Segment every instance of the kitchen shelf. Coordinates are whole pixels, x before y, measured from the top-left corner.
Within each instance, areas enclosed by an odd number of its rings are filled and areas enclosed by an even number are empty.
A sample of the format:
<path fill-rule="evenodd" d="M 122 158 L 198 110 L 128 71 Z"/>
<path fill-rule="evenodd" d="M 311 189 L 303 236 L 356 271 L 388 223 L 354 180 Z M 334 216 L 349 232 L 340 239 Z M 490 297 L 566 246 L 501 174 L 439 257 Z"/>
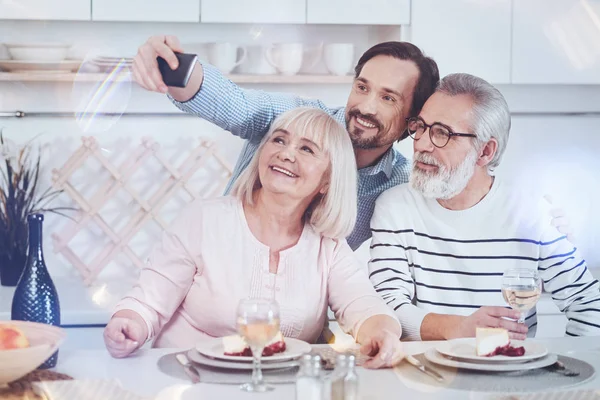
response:
<path fill-rule="evenodd" d="M 227 77 L 236 83 L 247 84 L 343 84 L 352 83 L 353 76 L 316 75 L 295 75 L 291 76 L 279 75 L 248 75 L 232 74 Z M 106 80 L 108 75 L 100 73 L 43 73 L 37 72 L 33 73 L 29 72 L 0 72 L 0 82 L 71 82 L 75 81 L 82 82 L 98 82 Z M 122 77 L 110 78 L 111 81 L 123 81 L 129 79 Z"/>

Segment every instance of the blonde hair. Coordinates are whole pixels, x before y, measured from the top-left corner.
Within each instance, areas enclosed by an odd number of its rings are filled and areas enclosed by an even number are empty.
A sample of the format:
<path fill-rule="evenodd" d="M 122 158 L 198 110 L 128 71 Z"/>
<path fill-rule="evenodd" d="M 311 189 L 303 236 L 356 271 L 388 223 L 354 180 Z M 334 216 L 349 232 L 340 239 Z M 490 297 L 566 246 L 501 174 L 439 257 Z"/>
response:
<path fill-rule="evenodd" d="M 254 191 L 261 187 L 258 168 L 258 159 L 265 144 L 272 136 L 275 131 L 285 130 L 293 134 L 301 136 L 313 141 L 321 146 L 330 159 L 330 166 L 327 171 L 329 175 L 327 180 L 328 186 L 326 193 L 322 195 L 317 195 L 305 213 L 305 221 L 310 224 L 316 232 L 324 236 L 337 239 L 346 238 L 352 231 L 355 224 L 357 212 L 357 168 L 352 144 L 345 128 L 325 112 L 319 109 L 302 107 L 290 110 L 280 115 L 272 124 L 268 132 L 261 141 L 257 150 L 248 166 L 236 181 L 232 189 L 232 194 L 248 204 L 254 205 Z"/>

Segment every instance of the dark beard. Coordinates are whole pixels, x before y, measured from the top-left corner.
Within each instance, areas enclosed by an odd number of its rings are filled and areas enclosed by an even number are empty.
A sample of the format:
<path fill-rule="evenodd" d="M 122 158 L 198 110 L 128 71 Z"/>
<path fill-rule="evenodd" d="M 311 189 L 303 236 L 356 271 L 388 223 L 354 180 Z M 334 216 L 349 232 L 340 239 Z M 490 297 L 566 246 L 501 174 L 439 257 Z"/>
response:
<path fill-rule="evenodd" d="M 351 139 L 353 146 L 360 149 L 373 149 L 381 146 L 380 140 L 380 136 L 382 128 L 382 125 L 374 116 L 362 114 L 358 109 L 350 109 L 346 117 L 346 127 Z M 350 126 L 350 122 L 354 117 L 358 117 L 375 125 L 378 133 L 374 136 L 367 139 L 361 138 L 365 131 L 358 127 L 351 130 Z"/>
<path fill-rule="evenodd" d="M 396 135 L 391 136 L 388 132 L 383 131 L 383 126 L 374 116 L 361 114 L 357 109 L 351 109 L 346 116 L 346 128 L 348 132 L 354 148 L 359 149 L 367 150 L 379 148 L 392 144 L 396 140 L 402 138 L 402 132 L 400 132 Z M 364 130 L 359 127 L 352 129 L 350 127 L 350 123 L 351 119 L 357 116 L 375 125 L 378 132 L 373 137 L 367 138 L 363 138 Z"/>
<path fill-rule="evenodd" d="M 377 148 L 381 146 L 380 139 L 378 135 L 368 138 L 363 138 L 362 136 L 364 132 L 361 128 L 356 128 L 352 130 L 348 129 L 349 135 L 354 148 L 367 150 Z"/>

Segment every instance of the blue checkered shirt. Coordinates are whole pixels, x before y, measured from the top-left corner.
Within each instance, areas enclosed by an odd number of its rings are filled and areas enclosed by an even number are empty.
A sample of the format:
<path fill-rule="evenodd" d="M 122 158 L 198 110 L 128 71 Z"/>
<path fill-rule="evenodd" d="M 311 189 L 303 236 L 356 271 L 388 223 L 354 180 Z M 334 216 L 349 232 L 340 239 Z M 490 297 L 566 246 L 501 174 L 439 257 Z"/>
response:
<path fill-rule="evenodd" d="M 215 67 L 203 63 L 204 77 L 201 90 L 191 99 L 182 103 L 169 98 L 181 110 L 198 116 L 209 121 L 241 138 L 246 140 L 225 193 L 229 192 L 233 183 L 248 165 L 256 152 L 261 139 L 268 131 L 271 124 L 277 116 L 291 109 L 299 107 L 315 107 L 330 113 L 340 124 L 345 125 L 345 108 L 329 108 L 319 100 L 305 99 L 289 94 L 243 89 L 226 78 Z M 357 221 L 353 231 L 347 239 L 349 245 L 354 250 L 371 237 L 370 222 L 377 197 L 384 191 L 394 186 L 408 182 L 411 163 L 392 146 L 376 164 L 358 170 L 358 208 Z"/>

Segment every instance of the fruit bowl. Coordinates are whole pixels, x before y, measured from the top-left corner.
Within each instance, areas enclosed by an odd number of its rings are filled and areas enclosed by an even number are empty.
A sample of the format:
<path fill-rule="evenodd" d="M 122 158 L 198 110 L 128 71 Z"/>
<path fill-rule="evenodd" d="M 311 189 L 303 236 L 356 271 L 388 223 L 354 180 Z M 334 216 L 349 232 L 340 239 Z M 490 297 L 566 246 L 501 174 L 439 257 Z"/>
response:
<path fill-rule="evenodd" d="M 16 380 L 24 376 L 38 367 L 48 359 L 55 352 L 66 337 L 66 330 L 55 326 L 39 323 L 20 321 L 0 321 L 0 329 L 4 327 L 16 326 L 25 336 L 29 343 L 29 347 L 4 350 L 0 349 L 0 386 Z"/>

